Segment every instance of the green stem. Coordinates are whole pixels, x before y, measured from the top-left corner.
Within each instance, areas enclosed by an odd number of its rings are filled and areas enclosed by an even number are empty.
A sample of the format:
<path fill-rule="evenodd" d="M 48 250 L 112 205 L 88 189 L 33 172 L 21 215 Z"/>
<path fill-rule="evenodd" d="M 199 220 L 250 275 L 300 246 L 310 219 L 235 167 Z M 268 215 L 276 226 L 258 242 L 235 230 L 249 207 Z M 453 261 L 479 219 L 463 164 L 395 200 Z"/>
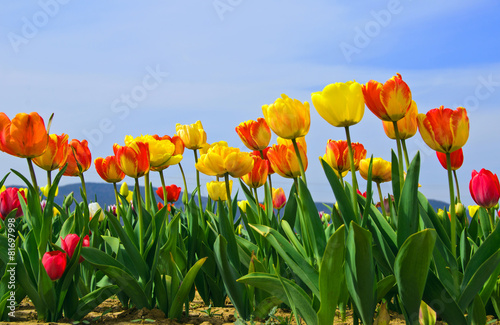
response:
<path fill-rule="evenodd" d="M 491 232 L 493 232 L 495 228 L 494 213 L 494 208 L 490 208 L 488 209 L 487 210 L 489 215 L 491 230 Z"/>
<path fill-rule="evenodd" d="M 451 243 L 452 253 L 455 258 L 456 256 L 456 219 L 454 199 L 454 187 L 452 174 L 451 163 L 450 153 L 448 151 L 446 154 L 447 161 L 448 179 L 449 183 L 450 201 L 450 208 L 451 230 Z"/>
<path fill-rule="evenodd" d="M 262 221 L 261 209 L 260 209 L 258 196 L 257 189 L 255 188 L 253 188 L 255 200 L 256 200 L 256 203 L 258 211 L 258 215 L 260 224 L 263 224 Z"/>
<path fill-rule="evenodd" d="M 298 181 L 297 177 L 294 177 L 293 180 L 294 180 L 294 184 L 296 189 L 296 194 L 299 195 L 299 192 Z"/>
<path fill-rule="evenodd" d="M 407 150 L 406 143 L 405 139 L 402 139 L 401 141 L 404 155 L 406 167 L 407 171 L 409 168 L 409 158 Z"/>
<path fill-rule="evenodd" d="M 88 203 L 87 199 L 87 193 L 86 186 L 84 178 L 84 174 L 82 173 L 80 173 L 79 176 L 81 181 L 83 193 L 85 197 L 84 199 L 86 203 L 87 201 Z"/>
<path fill-rule="evenodd" d="M 307 186 L 307 182 L 305 172 L 303 163 L 301 157 L 299 149 L 295 138 L 291 140 L 292 142 L 298 159 L 301 175 L 301 176 L 306 186 Z"/>
<path fill-rule="evenodd" d="M 357 200 L 357 190 L 358 186 L 356 176 L 356 170 L 354 162 L 354 155 L 352 147 L 351 139 L 350 135 L 349 126 L 346 126 L 345 129 L 348 147 L 349 158 L 350 162 L 350 168 L 352 176 L 352 190 L 351 194 L 353 207 L 355 216 L 355 220 L 359 220 L 359 212 Z"/>
<path fill-rule="evenodd" d="M 382 212 L 384 217 L 387 217 L 387 214 L 385 208 L 384 199 L 382 194 L 381 187 L 379 182 L 376 182 L 378 190 L 381 206 Z"/>
<path fill-rule="evenodd" d="M 166 190 L 164 177 L 163 170 L 160 170 L 159 173 L 162 186 L 163 192 L 163 203 L 165 207 L 166 207 L 168 203 L 167 200 L 167 194 Z"/>
<path fill-rule="evenodd" d="M 113 184 L 114 188 L 116 204 L 116 210 L 118 221 L 120 217 L 119 209 L 120 211 L 119 204 L 119 199 L 117 185 L 115 181 Z"/>
<path fill-rule="evenodd" d="M 200 216 L 203 216 L 203 212 L 201 194 L 200 176 L 200 172 L 197 170 L 196 169 L 196 174 L 198 193 L 198 201 L 200 212 Z M 194 152 L 195 162 L 196 163 L 198 162 L 198 158 L 197 149 L 194 149 L 193 152 Z"/>
<path fill-rule="evenodd" d="M 182 166 L 180 163 L 178 164 L 183 178 L 184 187 L 182 200 L 184 205 L 187 205 L 188 201 L 188 191 L 186 179 L 185 174 L 183 170 Z"/>
<path fill-rule="evenodd" d="M 145 205 L 146 211 L 147 211 L 151 213 L 150 206 L 151 193 L 150 184 L 150 176 L 149 178 L 150 173 L 148 172 L 144 175 L 145 183 Z"/>
<path fill-rule="evenodd" d="M 47 171 L 47 192 L 50 191 L 51 185 L 52 187 L 51 175 L 51 171 Z"/>
<path fill-rule="evenodd" d="M 233 225 L 233 229 L 234 227 L 234 218 L 232 209 L 232 205 L 231 192 L 229 180 L 229 174 L 225 172 L 224 177 L 226 190 L 227 198 L 227 203 L 229 211 L 230 224 Z"/>
<path fill-rule="evenodd" d="M 143 255 L 144 251 L 144 223 L 143 216 L 141 199 L 139 183 L 137 176 L 135 179 L 135 190 L 137 205 L 137 211 L 139 219 L 139 248 L 141 256 Z"/>
<path fill-rule="evenodd" d="M 461 203 L 460 194 L 459 186 L 456 170 L 453 170 L 454 177 L 457 190 L 457 199 L 458 203 Z"/>
<path fill-rule="evenodd" d="M 398 155 L 399 178 L 400 180 L 400 190 L 401 192 L 403 187 L 404 181 L 404 177 L 403 160 L 402 155 L 401 142 L 398 128 L 397 123 L 397 121 L 393 121 L 393 124 L 396 138 Z"/>
<path fill-rule="evenodd" d="M 39 187 L 38 187 L 35 173 L 32 161 L 32 158 L 27 158 L 27 160 L 29 168 L 30 174 L 35 191 L 38 195 L 39 191 Z"/>

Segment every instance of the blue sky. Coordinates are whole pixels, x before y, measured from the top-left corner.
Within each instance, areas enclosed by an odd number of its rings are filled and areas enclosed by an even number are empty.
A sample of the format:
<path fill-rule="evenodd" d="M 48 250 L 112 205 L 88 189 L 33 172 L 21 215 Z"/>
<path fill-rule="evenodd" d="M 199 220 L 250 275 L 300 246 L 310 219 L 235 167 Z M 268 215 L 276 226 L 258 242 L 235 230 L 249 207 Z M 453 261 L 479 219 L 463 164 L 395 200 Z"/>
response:
<path fill-rule="evenodd" d="M 232 146 L 245 149 L 234 130 L 240 122 L 262 116 L 261 105 L 271 103 L 283 93 L 309 103 L 311 93 L 322 90 L 329 83 L 353 80 L 364 83 L 371 79 L 383 82 L 400 72 L 411 89 L 420 113 L 441 106 L 467 108 L 470 120 L 470 139 L 464 148 L 465 163 L 458 173 L 464 203 L 472 204 L 468 189 L 471 171 L 485 168 L 500 174 L 500 155 L 497 148 L 500 95 L 500 22 L 498 18 L 500 3 L 493 0 L 471 1 L 388 1 L 366 2 L 257 0 L 149 1 L 95 1 L 42 0 L 38 1 L 1 2 L 0 7 L 0 110 L 12 118 L 16 113 L 37 111 L 46 119 L 55 112 L 51 133 L 68 133 L 70 138 L 88 139 L 94 157 L 111 155 L 113 142 L 122 144 L 125 134 L 175 134 L 175 123 L 186 124 L 201 120 L 208 135 L 208 142 L 225 140 Z M 319 201 L 335 201 L 318 160 L 323 155 L 328 139 L 345 139 L 344 131 L 329 125 L 318 115 L 311 103 L 311 131 L 307 136 L 309 161 L 308 180 L 313 197 Z M 408 141 L 409 152 L 422 154 L 421 191 L 429 197 L 448 201 L 447 174 L 418 134 Z M 363 120 L 351 129 L 352 140 L 363 143 L 369 155 L 390 159 L 390 151 L 396 144 L 385 136 L 380 122 L 367 108 Z M 25 161 L 2 154 L 0 174 L 6 174 L 11 167 L 27 173 Z M 193 155 L 187 150 L 182 164 L 189 176 L 189 190 L 195 185 Z M 166 171 L 167 183 L 181 184 L 181 176 L 177 167 Z M 291 181 L 274 176 L 273 185 L 289 188 Z M 88 181 L 101 181 L 93 166 L 85 175 Z M 66 177 L 61 184 L 78 182 L 76 178 Z M 11 174 L 6 184 L 20 184 Z M 45 174 L 39 171 L 39 183 L 44 184 Z M 159 186 L 159 179 L 153 175 L 152 180 Z M 211 177 L 202 177 L 202 182 L 211 181 Z"/>

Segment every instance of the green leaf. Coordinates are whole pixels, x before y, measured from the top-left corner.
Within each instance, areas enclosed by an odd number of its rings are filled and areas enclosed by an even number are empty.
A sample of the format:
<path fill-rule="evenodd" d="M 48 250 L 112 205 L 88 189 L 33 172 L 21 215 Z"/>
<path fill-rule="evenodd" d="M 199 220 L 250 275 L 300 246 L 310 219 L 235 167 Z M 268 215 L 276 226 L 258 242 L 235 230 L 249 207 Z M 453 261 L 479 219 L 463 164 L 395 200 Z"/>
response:
<path fill-rule="evenodd" d="M 377 301 L 376 300 L 377 295 L 376 291 L 375 274 L 372 252 L 372 234 L 367 230 L 362 228 L 352 221 L 347 238 L 346 247 L 347 252 L 346 256 L 345 275 L 347 287 L 354 303 L 364 324 L 369 325 L 373 323 L 373 317 Z"/>
<path fill-rule="evenodd" d="M 479 295 L 474 296 L 474 301 L 470 309 L 469 318 L 472 325 L 481 325 L 486 324 L 487 320 L 486 309 L 485 311 L 485 306 Z"/>
<path fill-rule="evenodd" d="M 334 193 L 334 195 L 337 200 L 340 212 L 346 226 L 347 228 L 351 223 L 351 221 L 357 222 L 357 218 L 354 213 L 353 207 L 351 201 L 346 193 L 344 188 L 340 182 L 338 177 L 333 170 L 330 165 L 320 158 L 321 163 L 328 180 Z"/>
<path fill-rule="evenodd" d="M 319 297 L 319 274 L 317 270 L 312 267 L 304 257 L 300 255 L 290 243 L 278 232 L 270 227 L 259 225 L 250 225 L 255 229 L 274 247 L 277 252 L 291 269 L 309 288 L 315 296 Z"/>
<path fill-rule="evenodd" d="M 298 286 L 298 285 L 287 279 L 282 278 L 281 280 L 275 275 L 265 273 L 253 272 L 242 277 L 237 281 L 239 282 L 256 287 L 268 292 L 282 301 L 289 306 L 292 304 L 289 300 L 284 287 L 285 286 L 293 300 L 293 303 L 306 323 L 306 324 L 311 325 L 319 324 L 316 312 L 312 307 L 312 302 L 303 289 Z"/>
<path fill-rule="evenodd" d="M 344 267 L 345 233 L 345 226 L 341 226 L 330 238 L 327 243 L 320 266 L 319 277 L 320 299 L 321 304 L 320 309 L 317 313 L 319 324 L 333 324 L 336 307 L 338 304 L 341 291 L 341 286 L 344 279 Z"/>
<path fill-rule="evenodd" d="M 396 284 L 396 279 L 393 275 L 389 275 L 378 281 L 377 286 L 377 301 L 381 301 L 389 292 Z"/>
<path fill-rule="evenodd" d="M 152 307 L 148 298 L 139 284 L 137 280 L 128 273 L 125 266 L 120 263 L 110 256 L 95 248 L 91 247 L 82 247 L 81 254 L 85 259 L 85 260 L 101 271 L 111 279 L 122 289 L 124 293 L 128 295 L 138 309 L 145 307 L 148 308 L 152 308 Z"/>
<path fill-rule="evenodd" d="M 445 321 L 449 324 L 458 325 L 466 325 L 467 322 L 463 314 L 463 312 L 433 272 L 429 271 L 424 291 L 423 300 Z"/>
<path fill-rule="evenodd" d="M 426 283 L 429 268 L 436 239 L 436 232 L 431 229 L 426 229 L 409 236 L 401 247 L 396 257 L 394 269 L 394 274 L 397 281 L 399 294 L 405 308 L 408 319 L 412 324 L 418 324 L 419 320 L 419 309 Z"/>
<path fill-rule="evenodd" d="M 205 257 L 196 262 L 191 268 L 186 275 L 183 280 L 181 285 L 176 294 L 173 300 L 169 313 L 169 318 L 178 318 L 181 316 L 183 304 L 187 301 L 187 298 L 196 276 L 199 271 L 207 258 Z"/>
<path fill-rule="evenodd" d="M 419 227 L 419 214 L 418 191 L 418 183 L 420 164 L 420 155 L 418 152 L 410 165 L 405 182 L 404 183 L 399 203 L 398 218 L 398 225 L 397 238 L 398 248 L 402 245 L 409 236 L 417 232 Z"/>
<path fill-rule="evenodd" d="M 110 297 L 121 291 L 121 289 L 116 285 L 107 285 L 109 286 L 102 287 L 95 290 L 81 298 L 80 298 L 77 309 L 73 315 L 66 316 L 77 320 L 82 318 L 92 311 L 103 302 Z"/>
<path fill-rule="evenodd" d="M 399 168 L 398 159 L 396 154 L 391 148 L 391 160 L 392 178 L 392 182 L 391 180 L 393 192 L 394 197 L 395 209 L 398 210 L 400 199 L 401 192 L 401 188 L 402 184 L 400 184 L 399 173 Z"/>

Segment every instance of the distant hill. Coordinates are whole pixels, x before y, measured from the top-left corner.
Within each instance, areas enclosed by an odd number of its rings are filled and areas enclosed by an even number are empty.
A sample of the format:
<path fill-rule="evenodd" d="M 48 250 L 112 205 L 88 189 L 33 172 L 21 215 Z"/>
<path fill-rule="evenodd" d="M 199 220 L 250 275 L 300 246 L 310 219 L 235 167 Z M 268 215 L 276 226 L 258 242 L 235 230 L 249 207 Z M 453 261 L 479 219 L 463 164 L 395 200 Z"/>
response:
<path fill-rule="evenodd" d="M 106 183 L 94 183 L 90 182 L 86 184 L 88 202 L 98 202 L 102 207 L 115 204 L 115 199 L 113 185 Z M 55 203 L 62 204 L 65 196 L 66 196 L 73 192 L 77 202 L 82 200 L 80 193 L 81 184 L 78 183 L 74 184 L 59 186 L 59 193 Z M 438 208 L 442 209 L 445 207 L 448 209 L 449 204 L 445 202 L 436 200 L 429 199 L 429 203 L 437 210 Z M 322 211 L 329 212 L 328 208 L 321 202 L 316 202 L 316 207 L 318 211 Z M 202 204 L 205 205 L 207 201 L 207 197 L 202 197 Z M 144 195 L 144 187 L 141 187 L 141 194 Z M 324 203 L 332 207 L 333 203 Z M 157 201 L 159 201 L 158 195 L 157 197 L 155 192 L 154 194 L 156 197 Z M 129 185 L 129 189 L 132 191 L 133 187 Z M 180 196 L 182 198 L 182 192 Z"/>

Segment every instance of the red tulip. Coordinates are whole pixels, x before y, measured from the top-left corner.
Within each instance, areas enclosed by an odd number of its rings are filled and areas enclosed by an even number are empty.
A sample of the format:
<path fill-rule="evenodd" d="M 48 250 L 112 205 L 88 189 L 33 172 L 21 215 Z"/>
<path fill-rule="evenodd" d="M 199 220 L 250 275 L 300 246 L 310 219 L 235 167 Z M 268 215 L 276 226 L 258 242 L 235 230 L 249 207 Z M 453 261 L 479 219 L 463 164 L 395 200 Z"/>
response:
<path fill-rule="evenodd" d="M 80 176 L 81 174 L 89 169 L 92 161 L 91 158 L 91 153 L 89 149 L 87 140 L 80 141 L 74 138 L 69 144 L 68 151 L 67 163 L 67 167 L 63 175 L 68 176 Z"/>
<path fill-rule="evenodd" d="M 20 202 L 18 194 L 20 191 L 20 193 L 26 203 L 26 199 L 25 192 L 21 191 L 17 188 L 7 188 L 6 190 L 0 193 L 0 217 L 3 221 L 7 217 L 10 212 L 17 208 L 17 213 L 16 211 L 15 217 L 17 218 L 23 215 L 23 211 L 22 211 Z"/>
<path fill-rule="evenodd" d="M 163 200 L 164 200 L 164 192 L 168 193 L 167 194 L 167 202 L 176 202 L 179 198 L 181 191 L 181 187 L 179 187 L 174 184 L 167 186 L 165 186 L 165 191 L 164 191 L 163 187 L 159 187 L 156 192 L 159 197 Z"/>
<path fill-rule="evenodd" d="M 68 255 L 69 259 L 71 259 L 77 246 L 80 239 L 79 235 L 73 234 L 68 234 L 63 240 L 61 236 L 61 245 L 63 249 Z M 89 247 L 90 243 L 89 242 L 89 237 L 90 236 L 86 235 L 83 240 L 82 243 L 82 247 Z M 84 259 L 84 258 L 80 256 L 79 261 L 80 264 Z"/>
<path fill-rule="evenodd" d="M 462 148 L 459 149 L 454 151 L 450 153 L 451 169 L 453 170 L 457 170 L 462 166 L 464 158 Z M 439 161 L 445 170 L 446 168 L 447 170 L 447 161 L 446 154 L 438 151 L 436 151 L 436 154 Z"/>
<path fill-rule="evenodd" d="M 483 168 L 479 173 L 475 170 L 473 170 L 471 180 L 469 184 L 470 193 L 475 202 L 480 206 L 485 208 L 489 208 L 493 207 L 498 203 L 500 196 L 500 186 L 498 177 L 490 171 Z"/>
<path fill-rule="evenodd" d="M 251 188 L 258 188 L 264 185 L 266 182 L 268 174 L 268 162 L 260 157 L 252 155 L 254 162 L 253 168 L 250 173 L 243 176 L 240 178 Z"/>
<path fill-rule="evenodd" d="M 60 252 L 62 251 L 51 251 L 45 253 L 42 259 L 42 263 L 50 279 L 54 281 L 62 277 L 64 273 L 66 267 L 67 261 L 66 253 Z"/>

